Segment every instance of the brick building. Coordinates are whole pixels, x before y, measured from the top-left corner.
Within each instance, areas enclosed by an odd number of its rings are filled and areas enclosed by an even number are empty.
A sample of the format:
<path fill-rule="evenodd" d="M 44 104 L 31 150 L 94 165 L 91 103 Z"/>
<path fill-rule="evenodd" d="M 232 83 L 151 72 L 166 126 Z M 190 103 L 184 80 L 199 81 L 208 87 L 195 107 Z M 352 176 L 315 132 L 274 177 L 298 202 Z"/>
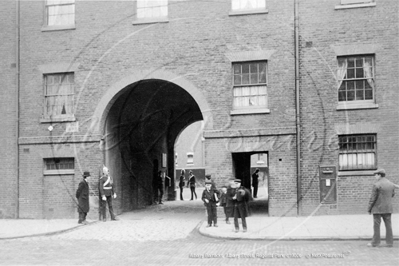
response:
<path fill-rule="evenodd" d="M 148 1 L 13 1 L 2 1 L 1 16 L 1 107 L 3 125 L 0 130 L 2 148 L 0 152 L 2 176 L 0 217 L 39 218 L 77 217 L 74 195 L 83 171 L 91 171 L 91 214 L 94 218 L 98 200 L 97 181 L 103 163 L 110 168 L 118 196 L 115 202 L 118 213 L 150 205 L 153 197 L 152 181 L 156 171 L 161 170 L 171 177 L 165 197 L 171 200 L 175 198 L 175 141 L 188 125 L 203 120 L 204 164 L 206 173 L 212 174 L 218 184 L 224 184 L 229 177 L 241 178 L 245 186 L 250 186 L 250 155 L 267 153 L 268 169 L 269 215 L 348 214 L 365 212 L 374 179 L 372 172 L 378 167 L 384 168 L 392 181 L 399 184 L 398 165 L 399 127 L 398 104 L 398 2 L 394 0 L 296 0 Z M 399 199 L 395 197 L 395 211 L 399 211 Z"/>

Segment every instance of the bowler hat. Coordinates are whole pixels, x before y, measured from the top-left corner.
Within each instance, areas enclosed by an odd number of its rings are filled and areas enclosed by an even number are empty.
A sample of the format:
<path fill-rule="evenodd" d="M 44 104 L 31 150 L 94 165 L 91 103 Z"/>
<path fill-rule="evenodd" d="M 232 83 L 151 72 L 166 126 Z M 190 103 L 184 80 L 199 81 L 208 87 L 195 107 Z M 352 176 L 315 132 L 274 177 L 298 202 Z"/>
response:
<path fill-rule="evenodd" d="M 234 182 L 239 183 L 241 183 L 241 179 L 235 179 Z"/>
<path fill-rule="evenodd" d="M 86 171 L 83 173 L 83 177 L 87 177 L 90 176 L 90 172 Z"/>
<path fill-rule="evenodd" d="M 385 174 L 385 170 L 380 168 L 381 169 L 377 169 L 374 173 L 375 174 L 380 174 L 381 176 L 385 176 L 386 172 Z"/>

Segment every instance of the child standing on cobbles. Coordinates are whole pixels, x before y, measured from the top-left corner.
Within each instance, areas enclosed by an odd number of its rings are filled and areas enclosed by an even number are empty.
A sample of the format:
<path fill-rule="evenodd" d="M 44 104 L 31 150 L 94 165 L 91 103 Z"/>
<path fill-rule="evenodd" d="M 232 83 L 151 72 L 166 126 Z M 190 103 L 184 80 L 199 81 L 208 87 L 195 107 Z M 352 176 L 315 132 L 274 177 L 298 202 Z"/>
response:
<path fill-rule="evenodd" d="M 221 193 L 219 203 L 219 205 L 223 207 L 224 212 L 225 216 L 225 220 L 227 224 L 230 224 L 229 219 L 229 213 L 228 215 L 226 204 L 227 206 L 227 194 L 226 196 L 227 191 L 227 187 L 225 186 L 224 185 L 221 189 Z"/>
<path fill-rule="evenodd" d="M 212 188 L 211 189 L 212 185 L 210 181 L 206 181 L 205 184 L 205 190 L 204 190 L 202 195 L 202 199 L 207 210 L 208 219 L 208 223 L 207 227 L 211 227 L 213 221 L 214 227 L 217 227 L 217 217 L 216 204 L 218 201 L 218 191 Z"/>

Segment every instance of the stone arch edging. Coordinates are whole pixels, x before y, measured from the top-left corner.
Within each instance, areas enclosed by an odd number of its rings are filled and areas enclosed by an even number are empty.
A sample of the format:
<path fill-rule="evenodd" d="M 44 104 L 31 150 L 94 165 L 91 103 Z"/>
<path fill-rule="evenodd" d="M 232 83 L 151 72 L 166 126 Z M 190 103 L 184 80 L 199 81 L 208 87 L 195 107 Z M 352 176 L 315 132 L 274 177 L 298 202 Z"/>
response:
<path fill-rule="evenodd" d="M 111 85 L 102 97 L 98 103 L 92 117 L 92 123 L 90 127 L 92 134 L 96 134 L 103 135 L 105 127 L 105 120 L 110 109 L 117 98 L 116 96 L 123 91 L 124 88 L 132 84 L 141 80 L 154 79 L 164 80 L 173 83 L 177 85 L 189 93 L 197 103 L 203 116 L 207 129 L 213 129 L 213 118 L 210 106 L 203 94 L 193 83 L 181 75 L 177 75 L 169 71 L 161 70 L 151 70 L 139 71 L 129 76 L 125 77 Z"/>

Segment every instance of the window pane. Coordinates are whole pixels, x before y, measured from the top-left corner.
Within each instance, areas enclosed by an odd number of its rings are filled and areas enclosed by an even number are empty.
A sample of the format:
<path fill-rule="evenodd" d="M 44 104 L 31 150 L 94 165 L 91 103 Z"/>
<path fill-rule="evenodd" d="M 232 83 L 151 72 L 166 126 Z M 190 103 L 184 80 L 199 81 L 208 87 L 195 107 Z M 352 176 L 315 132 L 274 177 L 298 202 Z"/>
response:
<path fill-rule="evenodd" d="M 372 100 L 373 98 L 373 91 L 371 90 L 365 90 L 365 100 Z"/>
<path fill-rule="evenodd" d="M 347 69 L 347 78 L 350 79 L 355 78 L 355 70 L 353 69 Z"/>
<path fill-rule="evenodd" d="M 241 65 L 237 64 L 233 66 L 234 75 L 235 74 L 241 74 Z"/>
<path fill-rule="evenodd" d="M 243 64 L 242 67 L 242 73 L 249 73 L 250 65 L 248 64 Z"/>
<path fill-rule="evenodd" d="M 259 83 L 266 83 L 266 63 L 259 63 Z"/>
<path fill-rule="evenodd" d="M 355 66 L 355 62 L 353 61 L 356 59 L 352 58 L 350 58 L 347 60 L 348 66 L 348 68 L 353 68 Z"/>
<path fill-rule="evenodd" d="M 251 73 L 250 76 L 250 84 L 258 84 L 258 73 Z"/>
<path fill-rule="evenodd" d="M 241 75 L 234 75 L 234 85 L 241 85 Z"/>
<path fill-rule="evenodd" d="M 364 78 L 364 73 L 363 68 L 356 68 L 356 78 Z"/>
<path fill-rule="evenodd" d="M 247 74 L 243 74 L 242 77 L 242 84 L 249 84 L 249 73 L 245 73 Z"/>

